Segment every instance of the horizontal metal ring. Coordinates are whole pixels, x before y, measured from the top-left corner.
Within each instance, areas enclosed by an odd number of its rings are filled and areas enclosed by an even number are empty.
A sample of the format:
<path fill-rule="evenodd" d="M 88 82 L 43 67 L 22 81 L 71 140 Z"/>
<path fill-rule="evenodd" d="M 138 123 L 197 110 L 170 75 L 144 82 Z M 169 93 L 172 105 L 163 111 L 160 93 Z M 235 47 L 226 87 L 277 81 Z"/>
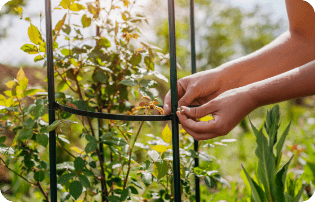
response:
<path fill-rule="evenodd" d="M 104 119 L 116 120 L 129 121 L 166 121 L 171 120 L 172 116 L 173 115 L 127 115 L 113 114 L 96 112 L 88 111 L 81 110 L 72 108 L 67 106 L 61 105 L 59 103 L 55 102 L 54 105 L 55 109 L 59 109 L 66 112 L 73 114 L 89 117 L 99 118 Z"/>

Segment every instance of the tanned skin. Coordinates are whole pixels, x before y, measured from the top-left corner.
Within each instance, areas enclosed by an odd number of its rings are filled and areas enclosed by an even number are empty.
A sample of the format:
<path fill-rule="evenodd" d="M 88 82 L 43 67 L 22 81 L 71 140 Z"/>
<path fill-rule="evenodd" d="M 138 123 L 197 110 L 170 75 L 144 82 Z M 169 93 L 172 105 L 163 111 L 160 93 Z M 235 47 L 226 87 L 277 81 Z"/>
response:
<path fill-rule="evenodd" d="M 228 134 L 235 126 L 251 112 L 258 107 L 283 101 L 315 94 L 315 13 L 313 7 L 308 3 L 302 0 L 286 0 L 286 5 L 289 22 L 289 29 L 269 44 L 257 51 L 248 55 L 221 65 L 217 68 L 205 71 L 189 76 L 183 78 L 178 81 L 178 93 L 179 105 L 183 111 L 181 114 L 178 110 L 177 115 L 182 126 L 185 130 L 197 140 L 205 140 Z M 165 114 L 170 114 L 171 96 L 169 91 L 164 100 L 164 106 Z M 207 115 L 211 113 L 214 119 L 207 122 L 201 122 L 196 119 Z M 200 107 L 194 108 L 186 107 L 189 105 L 201 105 Z"/>

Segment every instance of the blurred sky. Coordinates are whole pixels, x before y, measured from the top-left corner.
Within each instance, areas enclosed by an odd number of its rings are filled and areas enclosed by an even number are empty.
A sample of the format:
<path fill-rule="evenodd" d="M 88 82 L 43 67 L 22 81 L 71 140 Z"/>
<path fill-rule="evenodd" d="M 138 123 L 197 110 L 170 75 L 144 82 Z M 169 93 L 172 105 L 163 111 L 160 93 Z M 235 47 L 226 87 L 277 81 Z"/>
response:
<path fill-rule="evenodd" d="M 33 59 L 36 55 L 30 55 L 23 52 L 20 48 L 24 43 L 30 43 L 27 33 L 27 29 L 29 26 L 29 22 L 20 19 L 16 16 L 14 17 L 10 16 L 1 20 L 1 24 L 6 25 L 3 23 L 11 23 L 11 27 L 8 31 L 8 37 L 4 40 L 0 40 L 0 63 L 14 66 L 25 65 L 25 64 L 34 65 Z M 258 3 L 263 6 L 262 8 L 264 12 L 272 12 L 272 19 L 275 21 L 281 18 L 284 19 L 285 27 L 286 27 L 288 23 L 285 4 L 285 0 L 225 0 L 228 4 L 238 6 L 247 11 L 253 9 L 254 5 Z M 36 26 L 40 25 L 39 19 L 35 16 L 40 12 L 44 12 L 44 0 L 28 0 L 28 4 L 26 8 L 24 8 L 24 17 L 29 17 L 32 19 L 32 23 Z M 53 11 L 53 26 L 57 23 L 57 19 L 61 19 L 62 17 L 61 13 L 57 11 Z M 138 4 L 147 5 L 151 0 L 138 0 Z M 58 6 L 60 0 L 52 0 L 52 8 Z M 86 30 L 85 34 L 86 33 L 93 32 L 90 30 Z M 149 36 L 145 36 L 146 39 L 152 38 Z M 107 1 L 101 0 L 101 4 Z M 154 32 L 147 32 L 149 35 Z M 45 26 L 41 28 L 45 31 Z M 41 25 L 44 26 L 44 21 Z"/>

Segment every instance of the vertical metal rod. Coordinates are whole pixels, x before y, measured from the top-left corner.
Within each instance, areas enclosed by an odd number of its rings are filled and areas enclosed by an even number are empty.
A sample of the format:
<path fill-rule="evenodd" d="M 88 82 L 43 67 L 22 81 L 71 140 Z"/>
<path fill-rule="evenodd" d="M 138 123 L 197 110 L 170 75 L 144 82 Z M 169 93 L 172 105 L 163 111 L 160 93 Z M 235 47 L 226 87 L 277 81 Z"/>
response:
<path fill-rule="evenodd" d="M 180 165 L 179 142 L 179 121 L 176 113 L 178 105 L 177 90 L 177 85 L 176 52 L 176 42 L 175 19 L 175 9 L 174 0 L 168 0 L 168 7 L 169 29 L 169 41 L 170 63 L 170 69 L 171 91 L 171 103 L 172 109 L 171 107 L 172 123 L 172 132 L 173 154 L 173 171 L 174 193 L 174 202 L 181 202 L 181 196 L 180 185 L 181 181 L 180 176 Z"/>
<path fill-rule="evenodd" d="M 192 74 L 196 73 L 196 56 L 195 37 L 195 23 L 194 19 L 195 15 L 194 8 L 194 0 L 190 0 L 190 27 L 191 35 L 190 33 L 191 43 L 191 66 Z M 200 202 L 200 181 L 199 177 L 195 176 L 195 182 L 196 202 Z M 194 140 L 194 149 L 197 153 L 198 151 L 198 141 Z M 195 158 L 194 160 L 195 162 L 194 166 L 197 167 L 199 167 L 199 158 Z"/>
<path fill-rule="evenodd" d="M 102 130 L 101 130 L 103 123 L 102 124 L 102 119 L 98 119 L 98 126 L 99 132 L 98 130 L 99 135 L 99 139 L 100 143 L 99 144 L 100 156 L 102 159 L 104 163 L 104 149 L 102 141 L 101 143 Z M 104 195 L 105 191 L 104 193 L 104 187 L 107 185 L 104 185 L 103 181 L 101 181 L 102 193 L 102 202 L 106 201 L 106 196 Z M 102 111 L 100 108 L 99 110 L 100 114 Z"/>
<path fill-rule="evenodd" d="M 49 106 L 48 110 L 49 114 L 49 124 L 52 124 L 55 120 L 55 110 L 54 106 L 55 102 L 54 76 L 53 51 L 52 28 L 51 9 L 51 4 L 50 0 L 46 0 L 45 3 L 46 26 L 46 44 L 47 66 L 48 89 L 48 100 Z M 50 167 L 50 198 L 51 202 L 57 202 L 57 187 L 56 164 L 56 141 L 55 130 L 49 132 L 49 155 L 50 163 L 49 161 Z"/>

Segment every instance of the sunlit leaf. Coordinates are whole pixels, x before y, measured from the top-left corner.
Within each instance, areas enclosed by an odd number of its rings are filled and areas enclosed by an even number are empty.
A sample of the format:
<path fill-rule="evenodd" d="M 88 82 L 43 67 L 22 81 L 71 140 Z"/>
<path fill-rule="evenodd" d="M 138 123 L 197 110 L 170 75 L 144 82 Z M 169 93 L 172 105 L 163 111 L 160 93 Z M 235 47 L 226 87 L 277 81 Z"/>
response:
<path fill-rule="evenodd" d="M 40 33 L 37 27 L 36 27 L 31 23 L 29 28 L 28 29 L 28 34 L 29 38 L 31 41 L 33 43 L 37 45 L 40 45 L 42 42 L 41 34 Z"/>
<path fill-rule="evenodd" d="M 78 11 L 83 10 L 86 8 L 82 5 L 77 3 L 74 3 L 70 5 L 69 8 L 71 11 Z"/>
<path fill-rule="evenodd" d="M 167 151 L 168 147 L 167 149 L 167 146 L 163 145 L 157 145 L 152 148 L 152 149 L 158 152 L 162 153 L 166 151 Z"/>
<path fill-rule="evenodd" d="M 38 49 L 35 45 L 29 44 L 25 44 L 21 47 L 21 51 L 22 50 L 27 53 L 30 54 L 36 54 L 38 53 Z"/>
<path fill-rule="evenodd" d="M 171 142 L 172 136 L 172 132 L 169 127 L 167 123 L 166 125 L 162 131 L 162 138 L 164 142 L 169 143 Z"/>

